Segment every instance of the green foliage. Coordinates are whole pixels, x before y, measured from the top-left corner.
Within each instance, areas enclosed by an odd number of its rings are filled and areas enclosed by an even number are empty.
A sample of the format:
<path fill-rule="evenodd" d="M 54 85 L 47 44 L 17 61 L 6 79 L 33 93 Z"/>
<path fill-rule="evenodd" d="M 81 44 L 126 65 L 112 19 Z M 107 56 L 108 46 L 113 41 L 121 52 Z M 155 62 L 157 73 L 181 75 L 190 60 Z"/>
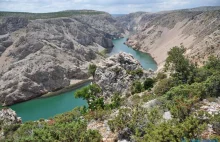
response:
<path fill-rule="evenodd" d="M 85 87 L 79 90 L 75 93 L 75 97 L 77 98 L 81 98 L 85 99 L 88 103 L 89 107 L 88 105 L 89 109 L 94 110 L 100 107 L 104 109 L 104 100 L 103 98 L 98 96 L 99 93 L 101 93 L 101 88 L 96 84 L 92 84 L 90 85 Z"/>
<path fill-rule="evenodd" d="M 174 86 L 178 84 L 175 82 L 174 82 L 173 78 L 166 78 L 164 79 L 163 79 L 158 82 L 154 88 L 154 93 L 157 95 L 161 95 L 159 96 L 163 95 L 168 91 Z"/>
<path fill-rule="evenodd" d="M 152 78 L 148 78 L 144 81 L 144 85 L 143 85 L 145 90 L 151 89 L 152 88 L 154 84 L 154 80 Z"/>
<path fill-rule="evenodd" d="M 143 70 L 140 68 L 137 69 L 132 71 L 127 70 L 127 73 L 133 75 L 138 75 L 139 77 L 143 76 Z"/>
<path fill-rule="evenodd" d="M 107 56 L 108 50 L 106 49 L 103 50 L 98 53 L 98 54 L 106 58 Z"/>
<path fill-rule="evenodd" d="M 215 97 L 219 97 L 220 95 L 220 74 L 218 73 L 216 74 L 215 74 L 209 77 L 205 82 L 205 86 L 206 90 L 205 89 L 206 93 L 206 96 Z"/>
<path fill-rule="evenodd" d="M 157 81 L 167 78 L 167 75 L 165 73 L 161 72 L 160 71 L 157 75 L 156 80 Z"/>
<path fill-rule="evenodd" d="M 111 99 L 111 103 L 109 105 L 110 108 L 113 109 L 118 108 L 120 106 L 121 102 L 121 97 L 120 99 L 119 93 L 115 93 Z"/>
<path fill-rule="evenodd" d="M 118 115 L 113 119 L 108 121 L 109 127 L 110 125 L 110 129 L 113 131 L 119 132 L 125 129 L 127 129 L 130 133 L 131 134 L 127 137 L 125 138 L 130 139 L 132 135 L 133 134 L 143 131 L 143 130 L 147 125 L 147 116 L 145 115 L 147 112 L 147 110 L 143 108 L 139 107 L 136 107 L 132 110 L 128 108 L 120 109 Z"/>
<path fill-rule="evenodd" d="M 165 121 L 161 123 L 154 125 L 156 124 L 149 124 L 146 130 L 146 134 L 144 135 L 144 139 L 139 141 L 145 142 L 143 141 L 149 141 L 168 142 L 166 141 L 172 142 L 181 141 L 182 137 L 183 138 L 186 140 L 198 138 L 202 131 L 206 128 L 206 124 L 201 121 L 193 116 L 192 116 L 185 118 L 184 122 L 180 123 L 176 121 L 173 120 L 169 121 Z"/>
<path fill-rule="evenodd" d="M 15 131 L 20 127 L 20 124 L 12 124 L 10 125 L 6 125 L 2 127 L 4 128 L 2 128 L 4 132 L 5 135 L 9 135 Z"/>
<path fill-rule="evenodd" d="M 79 117 L 82 116 L 85 112 L 84 107 L 77 107 L 75 108 L 71 111 L 56 115 L 54 118 L 54 121 L 58 123 L 69 123 L 73 121 L 77 121 L 81 118 Z"/>
<path fill-rule="evenodd" d="M 10 140 L 15 141 L 13 140 L 20 141 L 47 141 L 51 142 L 56 141 L 78 142 L 94 142 L 94 141 L 98 142 L 102 139 L 101 138 L 100 134 L 96 131 L 91 130 L 87 130 L 87 124 L 84 122 L 77 121 L 79 122 L 72 121 L 74 122 L 66 123 L 55 123 L 53 124 L 43 123 L 38 126 L 40 127 L 34 128 L 30 125 L 30 129 L 25 129 L 26 132 L 30 134 L 26 135 L 23 135 L 26 133 L 20 133 L 20 131 L 24 131 L 24 130 L 23 126 L 19 128 L 18 132 L 15 133 L 13 137 L 9 138 Z M 23 125 L 27 125 L 29 124 L 25 124 Z"/>
<path fill-rule="evenodd" d="M 94 64 L 90 64 L 88 69 L 88 73 L 93 76 L 94 79 L 96 68 L 98 67 Z"/>
<path fill-rule="evenodd" d="M 144 91 L 144 89 L 142 83 L 138 81 L 134 81 L 136 82 L 133 82 L 132 87 L 132 92 L 131 93 L 133 94 L 138 93 L 142 93 L 140 92 Z"/>
<path fill-rule="evenodd" d="M 195 67 L 189 60 L 185 58 L 183 54 L 184 54 L 186 49 L 181 45 L 181 47 L 176 47 L 178 46 L 173 47 L 168 53 L 168 56 L 165 63 L 165 71 L 167 71 L 171 72 L 171 76 L 175 78 L 183 83 L 189 83 L 193 82 L 193 79 Z"/>
<path fill-rule="evenodd" d="M 82 108 L 77 108 L 69 112 L 59 115 L 55 116 L 55 118 L 47 121 L 29 122 L 27 122 L 21 125 L 17 126 L 13 125 L 5 131 L 6 137 L 5 141 L 19 141 L 23 142 L 32 141 L 45 141 L 52 142 L 56 141 L 75 142 L 100 142 L 101 140 L 101 136 L 98 132 L 98 131 L 91 130 L 87 130 L 87 123 L 81 119 L 82 115 Z"/>
<path fill-rule="evenodd" d="M 203 95 L 203 91 L 202 84 L 201 84 L 196 83 L 191 85 L 185 84 L 187 85 L 182 85 L 175 87 L 174 87 L 169 91 L 166 93 L 168 100 L 170 100 L 169 106 L 168 107 L 170 110 L 173 116 L 178 119 L 182 121 L 183 120 L 190 114 L 192 106 L 197 102 L 200 100 L 201 96 L 202 93 Z"/>
<path fill-rule="evenodd" d="M 205 68 L 215 70 L 220 70 L 220 58 L 218 57 L 216 57 L 212 55 L 213 56 L 210 56 L 206 64 L 205 63 Z"/>
<path fill-rule="evenodd" d="M 109 118 L 110 113 L 111 115 L 111 110 L 110 109 L 96 108 L 98 109 L 91 111 L 87 111 L 89 112 L 85 114 L 84 117 L 85 119 L 89 121 L 92 120 L 96 120 L 103 121 Z"/>

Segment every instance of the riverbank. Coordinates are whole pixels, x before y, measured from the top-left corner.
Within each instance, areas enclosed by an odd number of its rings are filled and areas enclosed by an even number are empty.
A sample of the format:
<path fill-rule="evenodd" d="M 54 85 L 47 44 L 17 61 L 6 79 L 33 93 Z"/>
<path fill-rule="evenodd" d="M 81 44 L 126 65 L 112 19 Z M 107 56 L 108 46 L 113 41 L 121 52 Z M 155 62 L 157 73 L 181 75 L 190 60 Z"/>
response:
<path fill-rule="evenodd" d="M 160 70 L 161 66 L 160 68 L 160 64 L 158 60 L 156 58 L 158 57 L 152 56 L 154 55 L 150 52 L 146 52 L 145 50 L 141 49 L 138 50 L 135 46 L 134 48 L 134 45 L 129 42 L 128 37 L 124 43 L 127 47 L 131 48 L 136 51 L 141 52 L 145 54 L 148 54 L 154 61 L 157 66 L 157 70 L 156 68 L 155 72 L 159 70 Z"/>
<path fill-rule="evenodd" d="M 133 55 L 134 57 L 135 58 L 140 62 L 143 68 L 147 70 L 152 69 L 150 70 L 156 71 L 157 69 L 157 63 L 151 55 L 151 54 L 137 50 L 136 50 L 133 48 L 125 44 L 127 40 L 127 37 L 122 38 L 113 40 L 114 47 L 109 55 L 111 56 L 112 55 L 116 54 L 120 52 L 125 52 Z"/>
<path fill-rule="evenodd" d="M 40 97 L 38 98 L 43 98 L 50 97 L 62 94 L 63 93 L 68 92 L 72 90 L 74 90 L 81 87 L 90 82 L 92 82 L 93 79 L 90 78 L 88 79 L 77 81 L 71 81 L 71 82 L 69 86 L 65 87 L 64 88 L 54 92 L 50 92 L 44 95 L 43 95 Z"/>
<path fill-rule="evenodd" d="M 89 79 L 81 80 L 71 80 L 70 85 L 63 88 L 57 91 L 51 92 L 50 92 L 39 97 L 33 98 L 29 100 L 27 100 L 30 101 L 36 99 L 44 98 L 49 97 L 60 95 L 60 94 L 68 92 L 74 90 L 83 86 L 86 84 L 90 83 L 90 81 L 91 83 L 93 79 L 91 78 L 87 78 Z M 13 105 L 8 106 L 3 105 L 5 104 L 0 104 L 0 110 L 5 107 L 9 107 Z M 17 104 L 25 102 L 27 102 L 28 101 L 24 101 L 22 102 L 15 103 Z M 16 104 L 12 104 L 14 105 Z"/>

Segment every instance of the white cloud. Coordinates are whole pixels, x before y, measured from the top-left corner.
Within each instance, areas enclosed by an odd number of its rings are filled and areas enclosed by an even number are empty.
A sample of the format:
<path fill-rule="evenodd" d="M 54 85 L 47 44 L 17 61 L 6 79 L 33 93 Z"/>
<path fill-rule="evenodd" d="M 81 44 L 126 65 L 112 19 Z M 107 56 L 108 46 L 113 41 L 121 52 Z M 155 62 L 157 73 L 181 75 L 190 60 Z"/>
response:
<path fill-rule="evenodd" d="M 166 10 L 177 9 L 189 8 L 201 6 L 219 6 L 220 4 L 220 0 L 119 0 L 107 0 L 109 1 L 101 0 L 0 0 L 0 10 L 2 11 L 6 11 L 39 12 L 48 12 L 65 10 L 76 9 L 90 9 L 104 11 L 111 13 L 128 13 L 138 11 L 144 11 L 153 12 Z"/>

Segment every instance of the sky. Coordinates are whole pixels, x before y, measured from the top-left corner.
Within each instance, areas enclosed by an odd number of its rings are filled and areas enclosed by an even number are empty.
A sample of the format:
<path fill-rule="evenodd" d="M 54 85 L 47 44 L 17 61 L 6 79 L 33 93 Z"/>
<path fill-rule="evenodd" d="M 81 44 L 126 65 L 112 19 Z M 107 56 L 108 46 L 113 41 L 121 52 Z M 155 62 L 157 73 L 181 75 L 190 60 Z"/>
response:
<path fill-rule="evenodd" d="M 67 10 L 92 9 L 91 10 L 105 11 L 112 14 L 125 14 L 139 11 L 154 12 L 169 10 L 180 9 L 190 8 L 204 6 L 220 6 L 220 0 L 0 0 L 0 11 L 26 12 L 42 13 L 47 12 L 53 12 Z"/>

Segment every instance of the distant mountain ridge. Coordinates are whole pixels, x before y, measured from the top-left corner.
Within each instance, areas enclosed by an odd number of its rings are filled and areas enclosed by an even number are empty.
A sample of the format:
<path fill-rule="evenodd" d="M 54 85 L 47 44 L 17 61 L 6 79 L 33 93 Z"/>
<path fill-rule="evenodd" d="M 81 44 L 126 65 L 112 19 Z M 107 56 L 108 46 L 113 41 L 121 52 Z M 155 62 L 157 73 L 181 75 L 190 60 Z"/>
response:
<path fill-rule="evenodd" d="M 102 14 L 106 14 L 106 12 L 91 10 L 67 10 L 65 11 L 54 12 L 44 13 L 37 13 L 21 12 L 10 12 L 0 11 L 0 19 L 4 17 L 10 16 L 14 17 L 12 16 L 17 16 L 29 19 L 29 20 L 42 19 L 54 18 L 65 17 L 70 17 L 76 15 L 93 15 Z"/>
<path fill-rule="evenodd" d="M 220 35 L 220 7 L 200 7 L 198 8 L 179 10 L 168 11 L 155 13 L 139 13 L 141 12 L 133 13 L 121 17 L 117 17 L 118 24 L 124 28 L 124 33 L 130 34 L 127 44 L 135 49 L 150 53 L 154 58 L 158 64 L 161 69 L 167 56 L 167 52 L 174 46 L 178 46 L 182 43 L 187 49 L 186 55 L 194 62 L 197 62 L 200 66 L 207 60 L 208 56 L 213 55 L 220 55 L 220 41 L 219 43 Z"/>

